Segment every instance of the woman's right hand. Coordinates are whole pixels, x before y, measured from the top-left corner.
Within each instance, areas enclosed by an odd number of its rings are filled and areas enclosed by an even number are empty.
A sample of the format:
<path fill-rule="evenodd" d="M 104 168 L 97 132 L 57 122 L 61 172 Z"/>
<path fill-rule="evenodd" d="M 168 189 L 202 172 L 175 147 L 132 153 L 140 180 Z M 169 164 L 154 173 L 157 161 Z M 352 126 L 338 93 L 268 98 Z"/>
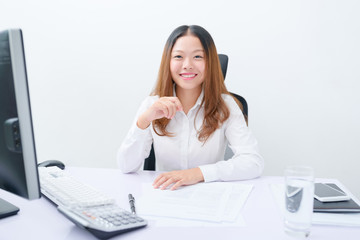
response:
<path fill-rule="evenodd" d="M 153 120 L 164 118 L 172 119 L 175 115 L 177 111 L 181 111 L 183 110 L 182 105 L 180 101 L 177 97 L 161 97 L 148 108 L 143 114 L 139 116 L 137 123 L 137 126 L 142 129 L 146 129 L 150 124 Z"/>

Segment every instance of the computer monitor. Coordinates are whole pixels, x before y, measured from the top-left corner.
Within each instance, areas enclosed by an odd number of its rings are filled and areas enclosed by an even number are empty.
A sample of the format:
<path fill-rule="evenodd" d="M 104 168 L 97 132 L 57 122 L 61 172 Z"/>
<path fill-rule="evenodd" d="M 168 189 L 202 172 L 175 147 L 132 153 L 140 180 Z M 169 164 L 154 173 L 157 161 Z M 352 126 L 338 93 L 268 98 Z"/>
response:
<path fill-rule="evenodd" d="M 22 31 L 19 29 L 11 29 L 0 32 L 0 188 L 28 199 L 36 199 L 41 197 L 40 192 L 35 145 L 28 85 L 23 42 Z M 6 212 L 7 208 L 7 202 L 0 199 L 0 218 L 16 213 L 15 211 Z"/>

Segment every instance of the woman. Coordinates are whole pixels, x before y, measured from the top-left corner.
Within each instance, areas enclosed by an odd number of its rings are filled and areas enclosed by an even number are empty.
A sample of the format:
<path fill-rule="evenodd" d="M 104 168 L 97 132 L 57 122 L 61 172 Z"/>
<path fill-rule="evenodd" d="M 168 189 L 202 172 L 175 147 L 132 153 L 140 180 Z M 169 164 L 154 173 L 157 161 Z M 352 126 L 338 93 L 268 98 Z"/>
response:
<path fill-rule="evenodd" d="M 244 116 L 240 108 L 240 103 L 235 100 L 226 89 L 215 45 L 211 36 L 205 29 L 199 26 L 179 26 L 170 34 L 164 49 L 157 82 L 153 93 L 143 101 L 131 128 L 118 152 L 118 163 L 122 171 L 126 173 L 138 171 L 142 166 L 144 159 L 148 157 L 153 143 L 156 159 L 156 171 L 169 171 L 159 175 L 152 185 L 157 188 L 174 190 L 183 185 L 189 185 L 201 182 L 241 180 L 254 178 L 260 176 L 263 170 L 264 162 L 258 151 L 257 141 L 248 129 Z M 235 154 L 231 159 L 224 161 L 224 155 L 227 143 Z"/>

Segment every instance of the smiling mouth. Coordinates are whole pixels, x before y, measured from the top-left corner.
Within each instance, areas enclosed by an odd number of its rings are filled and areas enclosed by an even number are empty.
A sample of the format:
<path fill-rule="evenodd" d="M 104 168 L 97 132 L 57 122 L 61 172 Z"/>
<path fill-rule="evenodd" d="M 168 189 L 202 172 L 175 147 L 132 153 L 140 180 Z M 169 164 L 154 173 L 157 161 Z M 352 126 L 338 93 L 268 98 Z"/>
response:
<path fill-rule="evenodd" d="M 191 79 L 197 76 L 197 74 L 180 74 L 180 76 L 186 79 Z"/>

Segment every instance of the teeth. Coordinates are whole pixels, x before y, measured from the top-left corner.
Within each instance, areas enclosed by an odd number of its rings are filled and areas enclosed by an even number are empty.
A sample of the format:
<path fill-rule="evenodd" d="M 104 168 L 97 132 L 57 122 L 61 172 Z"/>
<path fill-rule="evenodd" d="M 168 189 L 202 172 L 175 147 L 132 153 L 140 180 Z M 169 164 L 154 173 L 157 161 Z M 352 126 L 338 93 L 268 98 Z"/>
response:
<path fill-rule="evenodd" d="M 182 76 L 188 78 L 195 77 L 195 74 L 187 75 L 182 74 Z"/>

